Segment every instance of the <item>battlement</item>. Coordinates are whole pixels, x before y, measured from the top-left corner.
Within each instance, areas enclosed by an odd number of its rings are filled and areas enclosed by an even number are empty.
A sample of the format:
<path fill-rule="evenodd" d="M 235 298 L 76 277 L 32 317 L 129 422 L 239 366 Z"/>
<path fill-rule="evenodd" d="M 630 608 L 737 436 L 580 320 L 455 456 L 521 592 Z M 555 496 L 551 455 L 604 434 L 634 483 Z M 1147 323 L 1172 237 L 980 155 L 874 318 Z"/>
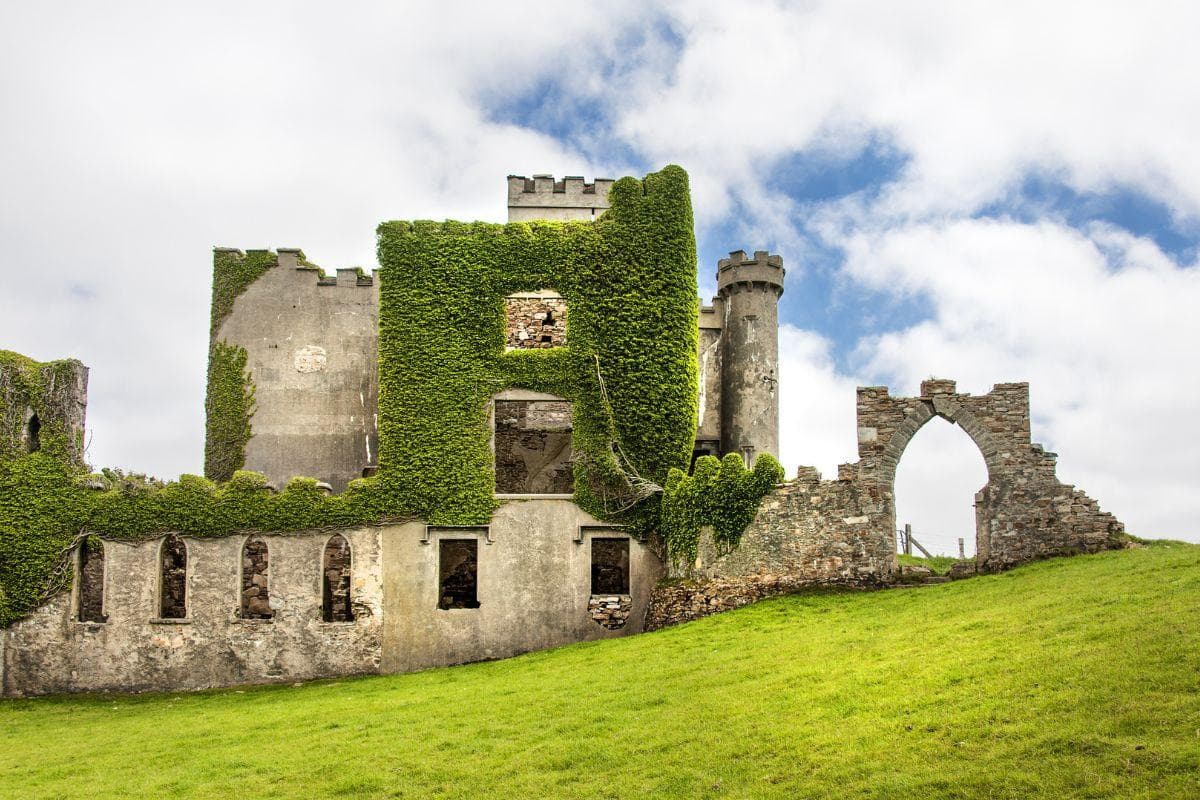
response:
<path fill-rule="evenodd" d="M 565 176 L 561 181 L 548 174 L 537 174 L 530 178 L 518 175 L 508 175 L 508 180 L 510 200 L 515 194 L 537 194 L 598 195 L 606 199 L 614 180 L 607 178 L 597 178 L 591 183 L 587 183 L 582 176 Z"/>
<path fill-rule="evenodd" d="M 519 175 L 508 175 L 508 199 L 509 221 L 549 220 L 590 221 L 610 207 L 608 196 L 614 181 L 608 178 L 597 178 L 590 184 L 582 176 L 565 176 L 561 181 L 548 174 L 537 174 L 530 178 Z"/>
<path fill-rule="evenodd" d="M 770 254 L 766 251 L 755 251 L 753 258 L 749 258 L 743 249 L 730 252 L 729 258 L 719 259 L 717 275 L 718 295 L 723 296 L 731 292 L 761 289 L 772 291 L 783 294 L 785 272 L 782 256 Z"/>
<path fill-rule="evenodd" d="M 336 275 L 328 275 L 322 267 L 309 261 L 300 248 L 280 247 L 273 251 L 269 249 L 249 249 L 245 251 L 237 248 L 225 247 L 213 247 L 213 253 L 230 255 L 240 260 L 245 258 L 247 254 L 266 256 L 269 260 L 266 267 L 280 267 L 294 270 L 300 273 L 315 273 L 317 286 L 370 287 L 374 285 L 374 271 L 370 274 L 357 267 L 335 269 Z"/>

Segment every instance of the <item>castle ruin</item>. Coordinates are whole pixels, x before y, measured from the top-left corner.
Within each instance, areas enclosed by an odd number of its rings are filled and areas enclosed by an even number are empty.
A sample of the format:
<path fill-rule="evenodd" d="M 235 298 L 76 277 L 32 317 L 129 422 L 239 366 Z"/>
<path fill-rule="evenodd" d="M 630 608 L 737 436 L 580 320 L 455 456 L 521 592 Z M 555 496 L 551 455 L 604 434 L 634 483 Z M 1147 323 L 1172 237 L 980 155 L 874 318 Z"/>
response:
<path fill-rule="evenodd" d="M 695 303 L 694 243 L 685 174 L 672 167 L 642 181 L 508 176 L 509 224 L 387 223 L 380 227 L 380 270 L 339 269 L 329 277 L 297 248 L 268 251 L 215 250 L 206 457 L 208 479 L 179 480 L 216 517 L 128 537 L 90 522 L 72 544 L 60 590 L 0 633 L 0 686 L 8 697 L 61 691 L 179 689 L 413 670 L 640 632 L 809 585 L 890 586 L 897 578 L 893 476 L 907 442 L 935 415 L 961 426 L 984 454 L 989 480 L 977 496 L 977 556 L 964 571 L 994 571 L 1042 557 L 1124 546 L 1124 528 L 1083 493 L 1055 478 L 1055 457 L 1031 441 L 1027 384 L 1001 383 L 984 396 L 960 394 L 951 380 L 926 381 L 918 398 L 894 398 L 885 387 L 861 388 L 857 397 L 859 460 L 828 481 L 809 467 L 769 492 L 735 548 L 720 546 L 704 531 L 695 563 L 679 563 L 629 515 L 653 498 L 669 465 L 685 470 L 703 456 L 736 454 L 748 465 L 778 453 L 778 305 L 786 274 L 779 254 L 734 252 L 717 264 L 717 295 L 708 307 Z M 7 388 L 1 456 L 30 458 L 47 418 L 81 444 L 87 368 L 63 361 L 73 382 L 51 383 L 51 398 Z M 12 367 L 0 360 L 0 388 L 14 387 Z M 253 522 L 258 508 L 273 509 L 269 525 Z M 660 382 L 677 394 L 650 399 Z M 221 514 L 247 514 L 246 522 L 222 522 Z M 683 287 L 693 300 L 672 305 Z M 694 580 L 664 584 L 669 573 Z"/>

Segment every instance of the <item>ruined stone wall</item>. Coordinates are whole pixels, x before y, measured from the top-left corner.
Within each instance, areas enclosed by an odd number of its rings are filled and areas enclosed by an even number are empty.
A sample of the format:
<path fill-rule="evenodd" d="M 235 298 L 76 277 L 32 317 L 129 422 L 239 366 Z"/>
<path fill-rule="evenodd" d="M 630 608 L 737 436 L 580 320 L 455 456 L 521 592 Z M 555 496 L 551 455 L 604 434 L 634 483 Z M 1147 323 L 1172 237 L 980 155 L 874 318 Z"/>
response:
<path fill-rule="evenodd" d="M 181 619 L 161 618 L 162 586 L 177 560 L 164 557 L 163 538 L 137 543 L 103 542 L 103 606 L 107 622 L 78 622 L 78 591 L 65 591 L 0 634 L 0 695 L 16 696 L 75 691 L 187 690 L 247 683 L 279 682 L 368 673 L 405 671 L 501 657 L 576 642 L 641 632 L 651 590 L 662 576 L 662 565 L 651 549 L 630 540 L 627 561 L 608 559 L 629 569 L 626 593 L 593 592 L 592 540 L 627 538 L 625 531 L 604 525 L 565 498 L 505 501 L 487 526 L 430 528 L 420 522 L 339 531 L 254 536 L 265 545 L 265 560 L 243 535 L 211 539 L 178 538 L 186 550 Z M 475 603 L 443 606 L 439 582 L 442 537 L 475 541 Z M 241 612 L 246 573 L 256 574 L 257 561 L 265 565 L 265 580 L 251 585 L 265 590 L 270 618 L 250 618 Z M 339 617 L 336 609 L 345 567 L 339 536 L 349 545 L 349 613 Z"/>
<path fill-rule="evenodd" d="M 252 436 L 245 449 L 245 468 L 263 473 L 280 489 L 293 476 L 314 477 L 340 492 L 378 458 L 377 414 L 378 410 L 377 350 L 378 328 L 378 281 L 353 269 L 338 269 L 336 277 L 321 278 L 315 266 L 304 261 L 301 251 L 279 249 L 277 266 L 270 268 L 235 300 L 233 310 L 220 326 L 215 339 L 244 347 L 255 390 L 256 409 L 251 420 Z"/>
<path fill-rule="evenodd" d="M 810 586 L 878 587 L 892 582 L 896 567 L 894 538 L 886 529 L 886 508 L 880 493 L 846 476 L 838 480 L 822 481 L 814 468 L 801 468 L 796 479 L 778 487 L 762 501 L 756 516 L 734 549 L 721 548 L 708 530 L 702 532 L 697 562 L 674 582 L 655 588 L 646 625 L 650 630 L 737 607 L 771 596 Z"/>
<path fill-rule="evenodd" d="M 732 608 L 769 596 L 813 585 L 886 586 L 896 580 L 894 479 L 897 464 L 909 441 L 935 415 L 959 425 L 979 447 L 988 469 L 989 481 L 976 497 L 977 553 L 974 568 L 962 572 L 1003 570 L 1035 559 L 1124 547 L 1124 526 L 1081 491 L 1058 481 L 1055 472 L 1056 456 L 1031 441 L 1027 383 L 999 383 L 986 395 L 957 394 L 953 380 L 924 381 L 919 398 L 893 398 L 885 387 L 860 387 L 857 398 L 859 462 L 840 466 L 837 481 L 821 481 L 815 469 L 801 467 L 797 478 L 767 495 L 736 549 L 723 552 L 709 536 L 701 536 L 699 559 L 676 582 L 655 589 L 646 625 L 652 629 Z"/>
<path fill-rule="evenodd" d="M 641 632 L 651 590 L 663 575 L 661 562 L 648 547 L 631 540 L 629 551 L 630 590 L 626 595 L 592 594 L 591 540 L 625 536 L 623 531 L 604 525 L 567 499 L 528 499 L 504 502 L 486 528 L 428 528 L 419 521 L 389 529 L 385 542 L 384 671 L 394 672 L 503 657 L 578 641 L 600 639 Z M 439 608 L 440 541 L 444 538 L 477 540 L 476 607 Z"/>
<path fill-rule="evenodd" d="M 1125 546 L 1124 525 L 1100 509 L 1097 503 L 1075 487 L 1061 483 L 1056 476 L 1057 455 L 1031 441 L 1028 383 L 997 383 L 987 395 L 957 394 L 954 380 L 923 381 L 919 398 L 891 398 L 885 386 L 858 389 L 859 482 L 881 494 L 891 530 L 895 527 L 894 482 L 897 463 L 915 432 L 936 415 L 960 426 L 981 449 L 990 479 L 976 499 L 977 533 L 977 567 L 982 571 L 1000 570 L 1035 559 Z"/>
<path fill-rule="evenodd" d="M 377 672 L 381 657 L 382 558 L 380 529 L 369 528 L 344 531 L 353 553 L 352 601 L 356 614 L 353 624 L 322 622 L 322 559 L 329 533 L 261 536 L 269 549 L 272 619 L 239 618 L 240 568 L 245 537 L 234 536 L 217 539 L 180 538 L 187 550 L 186 618 L 160 618 L 161 539 L 132 544 L 104 541 L 106 623 L 78 622 L 73 592 L 64 592 L 2 633 L 4 660 L 0 683 L 6 696 L 89 690 L 162 690 L 195 689 L 243 683 L 287 681 Z"/>

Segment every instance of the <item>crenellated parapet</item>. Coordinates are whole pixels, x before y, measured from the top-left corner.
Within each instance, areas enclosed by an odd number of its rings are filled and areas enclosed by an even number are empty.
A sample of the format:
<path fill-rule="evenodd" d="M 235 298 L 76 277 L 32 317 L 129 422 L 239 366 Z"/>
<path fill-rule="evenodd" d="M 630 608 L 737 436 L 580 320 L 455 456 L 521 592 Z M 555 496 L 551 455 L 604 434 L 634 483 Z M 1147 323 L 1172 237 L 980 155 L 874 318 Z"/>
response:
<path fill-rule="evenodd" d="M 753 258 L 748 258 L 744 250 L 732 251 L 728 258 L 719 259 L 717 277 L 718 296 L 724 298 L 735 292 L 759 290 L 774 293 L 776 297 L 783 294 L 785 273 L 782 256 L 770 254 L 766 251 L 756 251 Z"/>
<path fill-rule="evenodd" d="M 591 221 L 610 207 L 609 193 L 614 181 L 608 178 L 597 178 L 589 184 L 582 176 L 567 176 L 559 181 L 549 174 L 538 174 L 530 178 L 518 175 L 508 175 L 508 209 L 510 222 L 540 220 L 581 221 Z"/>

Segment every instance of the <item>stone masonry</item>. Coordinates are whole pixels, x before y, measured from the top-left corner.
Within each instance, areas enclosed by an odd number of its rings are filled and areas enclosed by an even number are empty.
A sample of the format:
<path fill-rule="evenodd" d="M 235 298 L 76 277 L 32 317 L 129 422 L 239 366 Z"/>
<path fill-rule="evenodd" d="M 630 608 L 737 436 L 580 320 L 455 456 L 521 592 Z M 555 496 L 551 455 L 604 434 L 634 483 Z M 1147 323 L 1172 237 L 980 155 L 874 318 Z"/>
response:
<path fill-rule="evenodd" d="M 682 577 L 688 580 L 655 590 L 647 622 L 648 628 L 660 627 L 811 585 L 885 586 L 896 582 L 894 478 L 897 464 L 909 441 L 923 425 L 937 415 L 962 427 L 982 451 L 990 480 L 976 496 L 977 544 L 974 569 L 959 569 L 961 574 L 1003 570 L 1035 559 L 1124 547 L 1124 526 L 1079 489 L 1059 482 L 1055 474 L 1056 456 L 1030 440 L 1028 383 L 998 383 L 988 395 L 958 394 L 954 380 L 925 380 L 918 398 L 892 398 L 886 387 L 860 387 L 857 400 L 859 462 L 841 465 L 837 480 L 823 482 L 814 468 L 802 467 L 795 479 L 782 485 L 764 499 L 756 517 L 732 551 L 719 549 L 710 536 L 702 536 L 698 560 Z"/>
<path fill-rule="evenodd" d="M 558 347 L 566 344 L 567 307 L 566 300 L 559 296 L 544 295 L 514 295 L 506 298 L 506 348 L 511 349 L 529 349 Z"/>

